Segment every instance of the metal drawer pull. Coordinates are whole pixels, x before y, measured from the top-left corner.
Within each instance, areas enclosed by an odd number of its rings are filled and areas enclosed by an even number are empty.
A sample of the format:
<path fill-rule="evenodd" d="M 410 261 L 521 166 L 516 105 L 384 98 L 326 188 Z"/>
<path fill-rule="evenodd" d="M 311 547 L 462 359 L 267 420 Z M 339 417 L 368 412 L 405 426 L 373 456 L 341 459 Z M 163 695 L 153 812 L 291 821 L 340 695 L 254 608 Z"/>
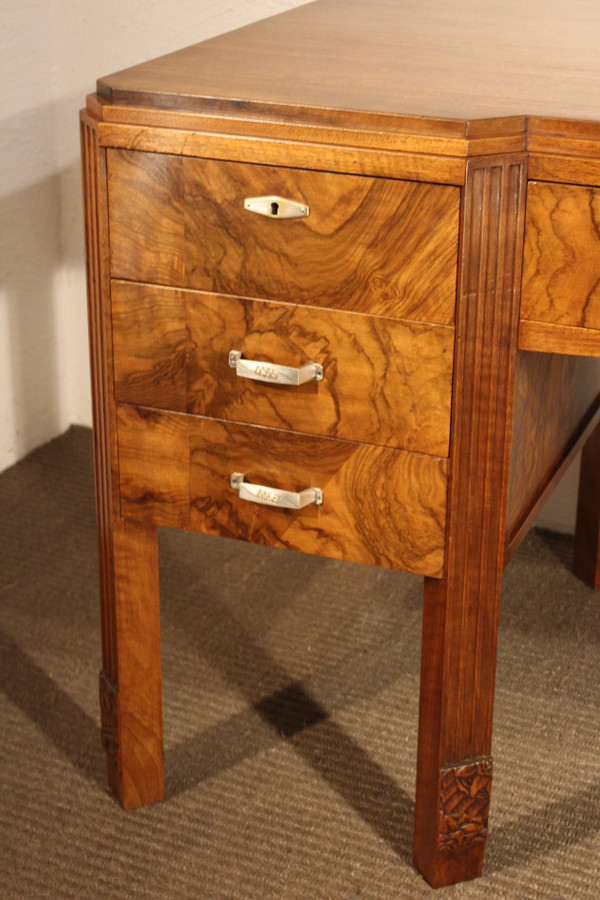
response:
<path fill-rule="evenodd" d="M 230 480 L 232 488 L 239 491 L 239 498 L 264 505 L 290 509 L 301 509 L 311 504 L 321 505 L 323 501 L 323 493 L 321 489 L 315 488 L 309 488 L 297 493 L 287 491 L 266 486 L 248 483 L 244 479 L 244 475 L 240 473 L 233 473 Z"/>
<path fill-rule="evenodd" d="M 286 219 L 309 217 L 310 209 L 308 205 L 276 196 L 263 196 L 261 197 L 245 198 L 244 203 L 245 209 L 254 213 L 271 218 Z"/>
<path fill-rule="evenodd" d="M 323 366 L 312 362 L 296 368 L 260 361 L 243 359 L 241 351 L 233 350 L 229 354 L 229 366 L 235 368 L 237 376 L 268 383 L 275 383 L 286 385 L 298 386 L 310 381 L 321 381 L 323 377 Z"/>

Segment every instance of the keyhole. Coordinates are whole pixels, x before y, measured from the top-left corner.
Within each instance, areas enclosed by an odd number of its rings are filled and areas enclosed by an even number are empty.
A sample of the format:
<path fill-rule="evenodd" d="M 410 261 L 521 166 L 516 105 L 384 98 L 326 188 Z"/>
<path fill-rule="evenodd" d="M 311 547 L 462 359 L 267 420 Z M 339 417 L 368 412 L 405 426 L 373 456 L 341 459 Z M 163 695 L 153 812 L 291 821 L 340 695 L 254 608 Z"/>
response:
<path fill-rule="evenodd" d="M 274 216 L 278 216 L 279 204 L 278 202 L 271 202 L 271 214 Z"/>

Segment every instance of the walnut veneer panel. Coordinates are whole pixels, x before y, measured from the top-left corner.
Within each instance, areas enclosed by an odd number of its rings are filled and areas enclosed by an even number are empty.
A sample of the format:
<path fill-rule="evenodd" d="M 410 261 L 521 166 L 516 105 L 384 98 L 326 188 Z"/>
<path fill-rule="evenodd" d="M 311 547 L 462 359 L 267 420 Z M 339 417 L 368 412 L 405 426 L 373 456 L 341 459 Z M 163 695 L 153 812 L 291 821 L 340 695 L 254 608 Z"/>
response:
<path fill-rule="evenodd" d="M 157 164 L 153 154 L 129 151 L 108 150 L 110 198 L 111 272 L 114 277 L 130 280 L 149 281 L 237 295 L 296 302 L 444 324 L 454 322 L 460 189 L 455 187 L 358 176 L 163 155 Z M 307 204 L 311 215 L 301 219 L 271 219 L 245 210 L 244 198 L 275 195 Z M 163 219 L 166 224 L 166 241 L 162 243 Z"/>
<path fill-rule="evenodd" d="M 513 417 L 507 525 L 509 535 L 516 528 L 543 491 L 597 408 L 600 391 L 600 360 L 529 352 L 518 352 Z"/>
<path fill-rule="evenodd" d="M 121 508 L 122 516 L 165 526 L 185 528 L 188 524 L 190 511 L 189 476 L 189 428 L 185 417 L 158 414 L 144 409 L 121 407 L 117 409 L 118 450 Z M 142 515 L 131 515 L 132 508 L 134 512 L 144 511 Z M 131 421 L 135 427 L 127 427 Z"/>
<path fill-rule="evenodd" d="M 521 319 L 558 325 L 595 329 L 600 329 L 600 189 L 574 185 L 530 182 L 528 188 L 521 312 Z"/>
<path fill-rule="evenodd" d="M 118 169 L 110 163 L 113 153 L 108 152 L 108 193 L 111 263 L 111 273 L 122 273 L 124 277 L 139 277 L 146 281 L 177 285 L 185 284 L 184 230 L 182 161 L 180 157 L 170 157 L 159 154 L 144 154 L 144 178 L 139 177 L 139 154 L 120 153 Z"/>
<path fill-rule="evenodd" d="M 117 400 L 145 406 L 182 411 L 187 409 L 187 367 L 192 345 L 186 332 L 186 293 L 180 290 L 156 288 L 148 285 L 113 281 L 111 288 L 115 384 L 115 395 Z"/>
<path fill-rule="evenodd" d="M 116 397 L 120 401 L 327 436 L 379 444 L 443 456 L 448 454 L 454 329 L 356 314 L 114 281 L 112 291 Z M 229 350 L 239 350 L 248 358 L 297 368 L 311 361 L 323 365 L 324 380 L 295 387 L 240 378 L 228 363 Z"/>
<path fill-rule="evenodd" d="M 446 460 L 391 449 L 289 433 L 175 413 L 163 413 L 122 405 L 118 412 L 121 512 L 124 517 L 160 525 L 169 525 L 337 558 L 439 577 L 443 568 L 447 464 Z M 320 486 L 324 495 L 322 507 L 311 505 L 299 511 L 268 507 L 242 500 L 229 484 L 232 472 L 242 472 L 250 482 L 293 491 Z"/>

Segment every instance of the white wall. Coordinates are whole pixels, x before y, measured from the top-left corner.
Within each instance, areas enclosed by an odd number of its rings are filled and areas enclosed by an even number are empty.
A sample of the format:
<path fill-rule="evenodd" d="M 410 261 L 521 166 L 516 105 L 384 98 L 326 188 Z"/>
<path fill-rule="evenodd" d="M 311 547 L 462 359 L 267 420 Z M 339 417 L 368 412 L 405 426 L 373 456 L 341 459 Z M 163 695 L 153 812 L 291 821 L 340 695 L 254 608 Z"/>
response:
<path fill-rule="evenodd" d="M 0 471 L 42 443 L 65 430 L 71 424 L 91 424 L 88 363 L 78 113 L 98 77 L 307 2 L 302 0 L 106 0 L 100 5 L 80 0 L 0 0 L 0 70 L 2 81 L 0 123 Z"/>
<path fill-rule="evenodd" d="M 308 0 L 106 0 L 99 6 L 85 0 L 0 0 L 0 71 L 3 84 L 0 123 L 0 471 L 72 424 L 91 424 L 79 153 L 78 111 L 98 77 L 303 3 Z M 574 476 L 545 512 L 542 522 L 560 530 L 570 530 L 574 518 Z"/>

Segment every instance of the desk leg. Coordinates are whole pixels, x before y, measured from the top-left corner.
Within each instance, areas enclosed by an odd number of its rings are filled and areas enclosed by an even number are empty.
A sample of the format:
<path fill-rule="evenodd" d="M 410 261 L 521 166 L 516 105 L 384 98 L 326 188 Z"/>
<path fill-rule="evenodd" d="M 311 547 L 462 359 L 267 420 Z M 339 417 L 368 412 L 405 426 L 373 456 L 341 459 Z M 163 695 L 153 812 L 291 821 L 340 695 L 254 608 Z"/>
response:
<path fill-rule="evenodd" d="M 469 596 L 467 591 L 453 589 L 449 580 L 426 579 L 424 596 L 415 825 L 414 863 L 433 888 L 478 877 L 482 871 L 487 830 L 492 777 L 491 740 L 499 583 L 494 592 L 498 596 Z"/>
<path fill-rule="evenodd" d="M 596 590 L 600 589 L 600 424 L 588 439 L 582 451 L 575 537 L 573 572 L 588 585 Z"/>
<path fill-rule="evenodd" d="M 491 739 L 499 606 L 506 537 L 506 513 L 510 452 L 510 429 L 516 353 L 526 184 L 525 161 L 519 154 L 468 160 L 462 206 L 460 267 L 457 309 L 444 578 L 425 580 L 415 823 L 414 863 L 431 885 L 438 887 L 479 876 L 483 864 L 492 776 Z"/>
<path fill-rule="evenodd" d="M 107 754 L 109 783 L 123 806 L 129 808 L 160 801 L 164 795 L 161 695 L 158 553 L 156 527 L 122 520 L 118 514 L 116 414 L 113 385 L 110 299 L 106 154 L 98 144 L 97 122 L 84 113 L 81 121 L 82 163 L 86 233 L 86 249 L 95 458 L 103 653 L 103 667 L 100 678 L 100 693 L 103 746 Z"/>
<path fill-rule="evenodd" d="M 157 531 L 155 527 L 119 520 L 112 530 L 112 546 L 101 546 L 101 571 L 104 556 L 105 567 L 101 587 L 102 597 L 103 669 L 100 676 L 100 693 L 103 745 L 107 754 L 108 774 L 110 785 L 123 807 L 128 809 L 160 801 L 164 796 L 164 777 L 162 731 L 159 600 Z"/>

